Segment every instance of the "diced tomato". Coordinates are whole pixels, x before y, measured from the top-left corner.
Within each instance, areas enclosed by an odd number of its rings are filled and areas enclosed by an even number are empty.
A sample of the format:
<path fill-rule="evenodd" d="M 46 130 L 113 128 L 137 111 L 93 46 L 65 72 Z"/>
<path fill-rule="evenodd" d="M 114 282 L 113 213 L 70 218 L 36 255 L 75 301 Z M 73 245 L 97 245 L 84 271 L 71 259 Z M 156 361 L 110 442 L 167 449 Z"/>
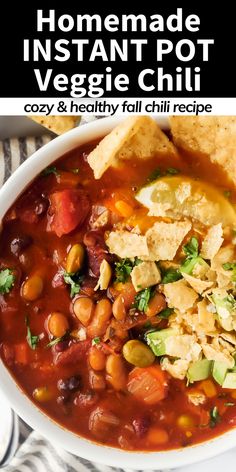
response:
<path fill-rule="evenodd" d="M 13 365 L 14 361 L 14 346 L 11 346 L 5 343 L 3 343 L 1 347 L 2 348 L 3 356 L 8 366 L 9 366 Z"/>
<path fill-rule="evenodd" d="M 128 386 L 128 391 L 138 399 L 148 405 L 153 405 L 157 403 L 165 398 L 167 393 L 167 381 L 166 374 L 162 371 L 160 366 L 152 366 L 145 368 L 136 368 L 131 371 L 129 375 Z"/>
<path fill-rule="evenodd" d="M 18 364 L 26 365 L 29 361 L 29 348 L 27 344 L 28 343 L 23 342 L 22 343 L 16 344 L 14 348 L 15 354 L 15 362 Z"/>
<path fill-rule="evenodd" d="M 54 231 L 59 238 L 64 234 L 69 233 L 84 222 L 89 211 L 90 205 L 88 197 L 85 192 L 81 189 L 67 189 L 62 191 L 58 191 L 54 193 L 49 196 L 50 206 L 48 211 L 48 215 L 49 219 L 47 227 L 47 231 Z"/>
<path fill-rule="evenodd" d="M 91 344 L 90 340 L 85 340 L 87 341 L 81 341 L 77 343 L 72 344 L 69 348 L 64 351 L 58 353 L 54 358 L 54 364 L 60 366 L 76 363 L 81 360 L 85 359 L 85 356 Z"/>

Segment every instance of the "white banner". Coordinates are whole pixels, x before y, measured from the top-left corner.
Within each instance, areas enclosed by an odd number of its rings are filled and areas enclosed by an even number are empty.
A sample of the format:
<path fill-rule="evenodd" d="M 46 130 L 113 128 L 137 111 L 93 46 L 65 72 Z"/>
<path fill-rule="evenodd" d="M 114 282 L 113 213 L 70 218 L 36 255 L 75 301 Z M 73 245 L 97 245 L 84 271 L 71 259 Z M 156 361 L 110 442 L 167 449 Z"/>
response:
<path fill-rule="evenodd" d="M 96 99 L 74 98 L 45 98 L 0 98 L 0 115 L 5 116 L 34 115 L 89 115 L 106 116 L 136 114 L 140 114 L 169 115 L 236 115 L 236 98 L 157 98 L 153 97 L 147 98 L 100 98 Z"/>

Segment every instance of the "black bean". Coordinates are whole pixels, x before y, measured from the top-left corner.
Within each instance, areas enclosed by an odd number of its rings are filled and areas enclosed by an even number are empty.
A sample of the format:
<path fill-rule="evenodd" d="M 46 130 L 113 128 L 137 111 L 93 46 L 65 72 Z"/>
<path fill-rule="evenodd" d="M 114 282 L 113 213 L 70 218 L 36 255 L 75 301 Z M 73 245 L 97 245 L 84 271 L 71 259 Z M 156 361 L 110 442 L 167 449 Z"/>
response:
<path fill-rule="evenodd" d="M 11 242 L 10 247 L 12 254 L 13 254 L 18 257 L 27 247 L 29 247 L 32 242 L 33 241 L 31 236 L 27 235 L 21 235 L 21 236 L 14 238 Z"/>
<path fill-rule="evenodd" d="M 78 374 L 78 376 L 73 376 L 67 379 L 61 379 L 58 381 L 57 386 L 58 390 L 62 392 L 67 391 L 68 391 L 72 392 L 78 390 L 80 387 L 81 389 L 81 378 Z"/>

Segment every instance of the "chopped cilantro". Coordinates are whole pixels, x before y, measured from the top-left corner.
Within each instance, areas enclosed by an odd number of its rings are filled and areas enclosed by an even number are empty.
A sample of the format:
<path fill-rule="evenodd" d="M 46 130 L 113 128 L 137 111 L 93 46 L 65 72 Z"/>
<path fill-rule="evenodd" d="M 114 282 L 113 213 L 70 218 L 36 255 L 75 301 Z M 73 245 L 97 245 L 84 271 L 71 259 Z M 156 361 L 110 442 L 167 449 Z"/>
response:
<path fill-rule="evenodd" d="M 194 268 L 197 263 L 201 264 L 205 264 L 205 261 L 198 255 L 199 253 L 199 245 L 198 240 L 194 235 L 187 244 L 183 246 L 183 250 L 187 256 L 180 266 L 180 270 L 181 274 L 183 272 L 191 275 Z"/>
<path fill-rule="evenodd" d="M 154 169 L 149 176 L 147 180 L 149 182 L 151 182 L 157 179 L 166 175 L 175 175 L 179 173 L 180 172 L 178 169 L 171 167 L 170 167 L 165 170 L 167 171 L 163 171 L 159 168 Z"/>
<path fill-rule="evenodd" d="M 39 336 L 37 335 L 32 335 L 31 329 L 30 329 L 28 316 L 25 317 L 25 322 L 27 329 L 27 334 L 26 339 L 28 343 L 28 344 L 32 350 L 35 350 L 39 341 Z"/>
<path fill-rule="evenodd" d="M 153 327 L 150 321 L 148 321 L 144 324 L 144 328 L 149 330 L 150 329 Z"/>
<path fill-rule="evenodd" d="M 221 420 L 219 412 L 217 406 L 214 406 L 210 411 L 210 422 L 209 424 L 211 428 L 214 428 Z"/>
<path fill-rule="evenodd" d="M 225 269 L 223 270 L 230 270 L 232 271 L 231 280 L 235 282 L 236 282 L 236 265 L 235 261 L 234 263 L 227 262 L 229 263 L 225 263 L 221 266 Z"/>
<path fill-rule="evenodd" d="M 162 270 L 162 279 L 161 283 L 164 284 L 165 284 L 169 283 L 174 282 L 182 278 L 182 276 L 178 269 L 173 268 L 169 268 L 165 270 Z"/>
<path fill-rule="evenodd" d="M 136 294 L 135 299 L 133 306 L 142 312 L 146 312 L 148 307 L 148 304 L 150 300 L 154 294 L 154 291 L 152 287 L 148 287 Z"/>
<path fill-rule="evenodd" d="M 231 191 L 229 190 L 225 190 L 223 193 L 225 197 L 226 198 L 230 198 L 231 196 Z"/>
<path fill-rule="evenodd" d="M 153 170 L 149 176 L 147 180 L 149 182 L 151 182 L 162 176 L 162 173 L 160 168 L 157 168 Z"/>
<path fill-rule="evenodd" d="M 158 317 L 162 319 L 167 319 L 174 311 L 174 309 L 172 308 L 166 307 L 168 308 L 163 309 L 159 314 L 158 312 Z"/>
<path fill-rule="evenodd" d="M 121 260 L 120 261 L 115 263 L 115 272 L 116 280 L 117 282 L 121 282 L 123 283 L 127 281 L 130 275 L 133 268 L 133 263 L 130 259 L 126 258 Z"/>
<path fill-rule="evenodd" d="M 100 337 L 96 337 L 92 339 L 92 346 L 100 344 Z"/>
<path fill-rule="evenodd" d="M 81 289 L 81 285 L 83 281 L 83 276 L 78 274 L 79 273 L 69 273 L 65 272 L 63 278 L 64 276 L 64 279 L 65 283 L 71 286 L 70 295 L 72 299 L 76 294 L 78 294 L 79 293 Z"/>
<path fill-rule="evenodd" d="M 46 347 L 48 348 L 52 347 L 57 344 L 61 341 L 63 341 L 64 340 L 66 335 L 63 335 L 63 336 L 55 338 L 51 341 L 48 343 Z"/>
<path fill-rule="evenodd" d="M 178 174 L 180 172 L 179 169 L 171 167 L 169 167 L 166 172 L 168 173 L 166 174 L 174 175 Z"/>
<path fill-rule="evenodd" d="M 185 245 L 183 246 L 183 250 L 185 253 L 188 259 L 197 257 L 199 253 L 199 247 L 198 240 L 194 235 L 189 242 Z"/>
<path fill-rule="evenodd" d="M 140 259 L 136 257 L 134 262 L 134 266 L 136 266 L 142 263 L 143 261 Z"/>
<path fill-rule="evenodd" d="M 43 176 L 47 176 L 53 174 L 57 176 L 58 174 L 59 176 L 59 172 L 55 166 L 51 166 L 53 167 L 48 167 L 43 170 L 41 174 Z"/>
<path fill-rule="evenodd" d="M 14 286 L 14 282 L 15 278 L 11 269 L 7 268 L 7 269 L 0 270 L 0 294 L 9 293 L 13 286 Z"/>

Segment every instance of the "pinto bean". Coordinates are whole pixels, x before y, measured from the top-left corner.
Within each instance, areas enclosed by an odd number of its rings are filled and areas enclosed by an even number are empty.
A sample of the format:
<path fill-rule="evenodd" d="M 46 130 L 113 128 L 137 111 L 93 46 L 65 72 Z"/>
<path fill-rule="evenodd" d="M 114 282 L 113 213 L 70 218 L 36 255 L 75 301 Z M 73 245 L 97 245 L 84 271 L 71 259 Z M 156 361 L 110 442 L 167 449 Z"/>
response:
<path fill-rule="evenodd" d="M 112 354 L 108 356 L 106 364 L 107 380 L 112 386 L 115 390 L 123 390 L 126 388 L 127 380 L 127 375 L 126 368 L 124 362 L 124 361 L 121 356 L 114 354 Z"/>
<path fill-rule="evenodd" d="M 92 321 L 88 327 L 87 330 L 88 335 L 93 338 L 93 337 L 100 336 L 104 334 L 105 334 L 108 324 L 110 318 L 112 314 L 112 307 L 111 303 L 108 299 L 104 298 L 100 300 L 99 300 L 95 308 L 95 312 Z"/>
<path fill-rule="evenodd" d="M 95 345 L 90 348 L 89 355 L 89 363 L 93 370 L 98 371 L 102 370 L 105 368 L 106 362 L 106 357 L 103 351 L 100 349 Z"/>

